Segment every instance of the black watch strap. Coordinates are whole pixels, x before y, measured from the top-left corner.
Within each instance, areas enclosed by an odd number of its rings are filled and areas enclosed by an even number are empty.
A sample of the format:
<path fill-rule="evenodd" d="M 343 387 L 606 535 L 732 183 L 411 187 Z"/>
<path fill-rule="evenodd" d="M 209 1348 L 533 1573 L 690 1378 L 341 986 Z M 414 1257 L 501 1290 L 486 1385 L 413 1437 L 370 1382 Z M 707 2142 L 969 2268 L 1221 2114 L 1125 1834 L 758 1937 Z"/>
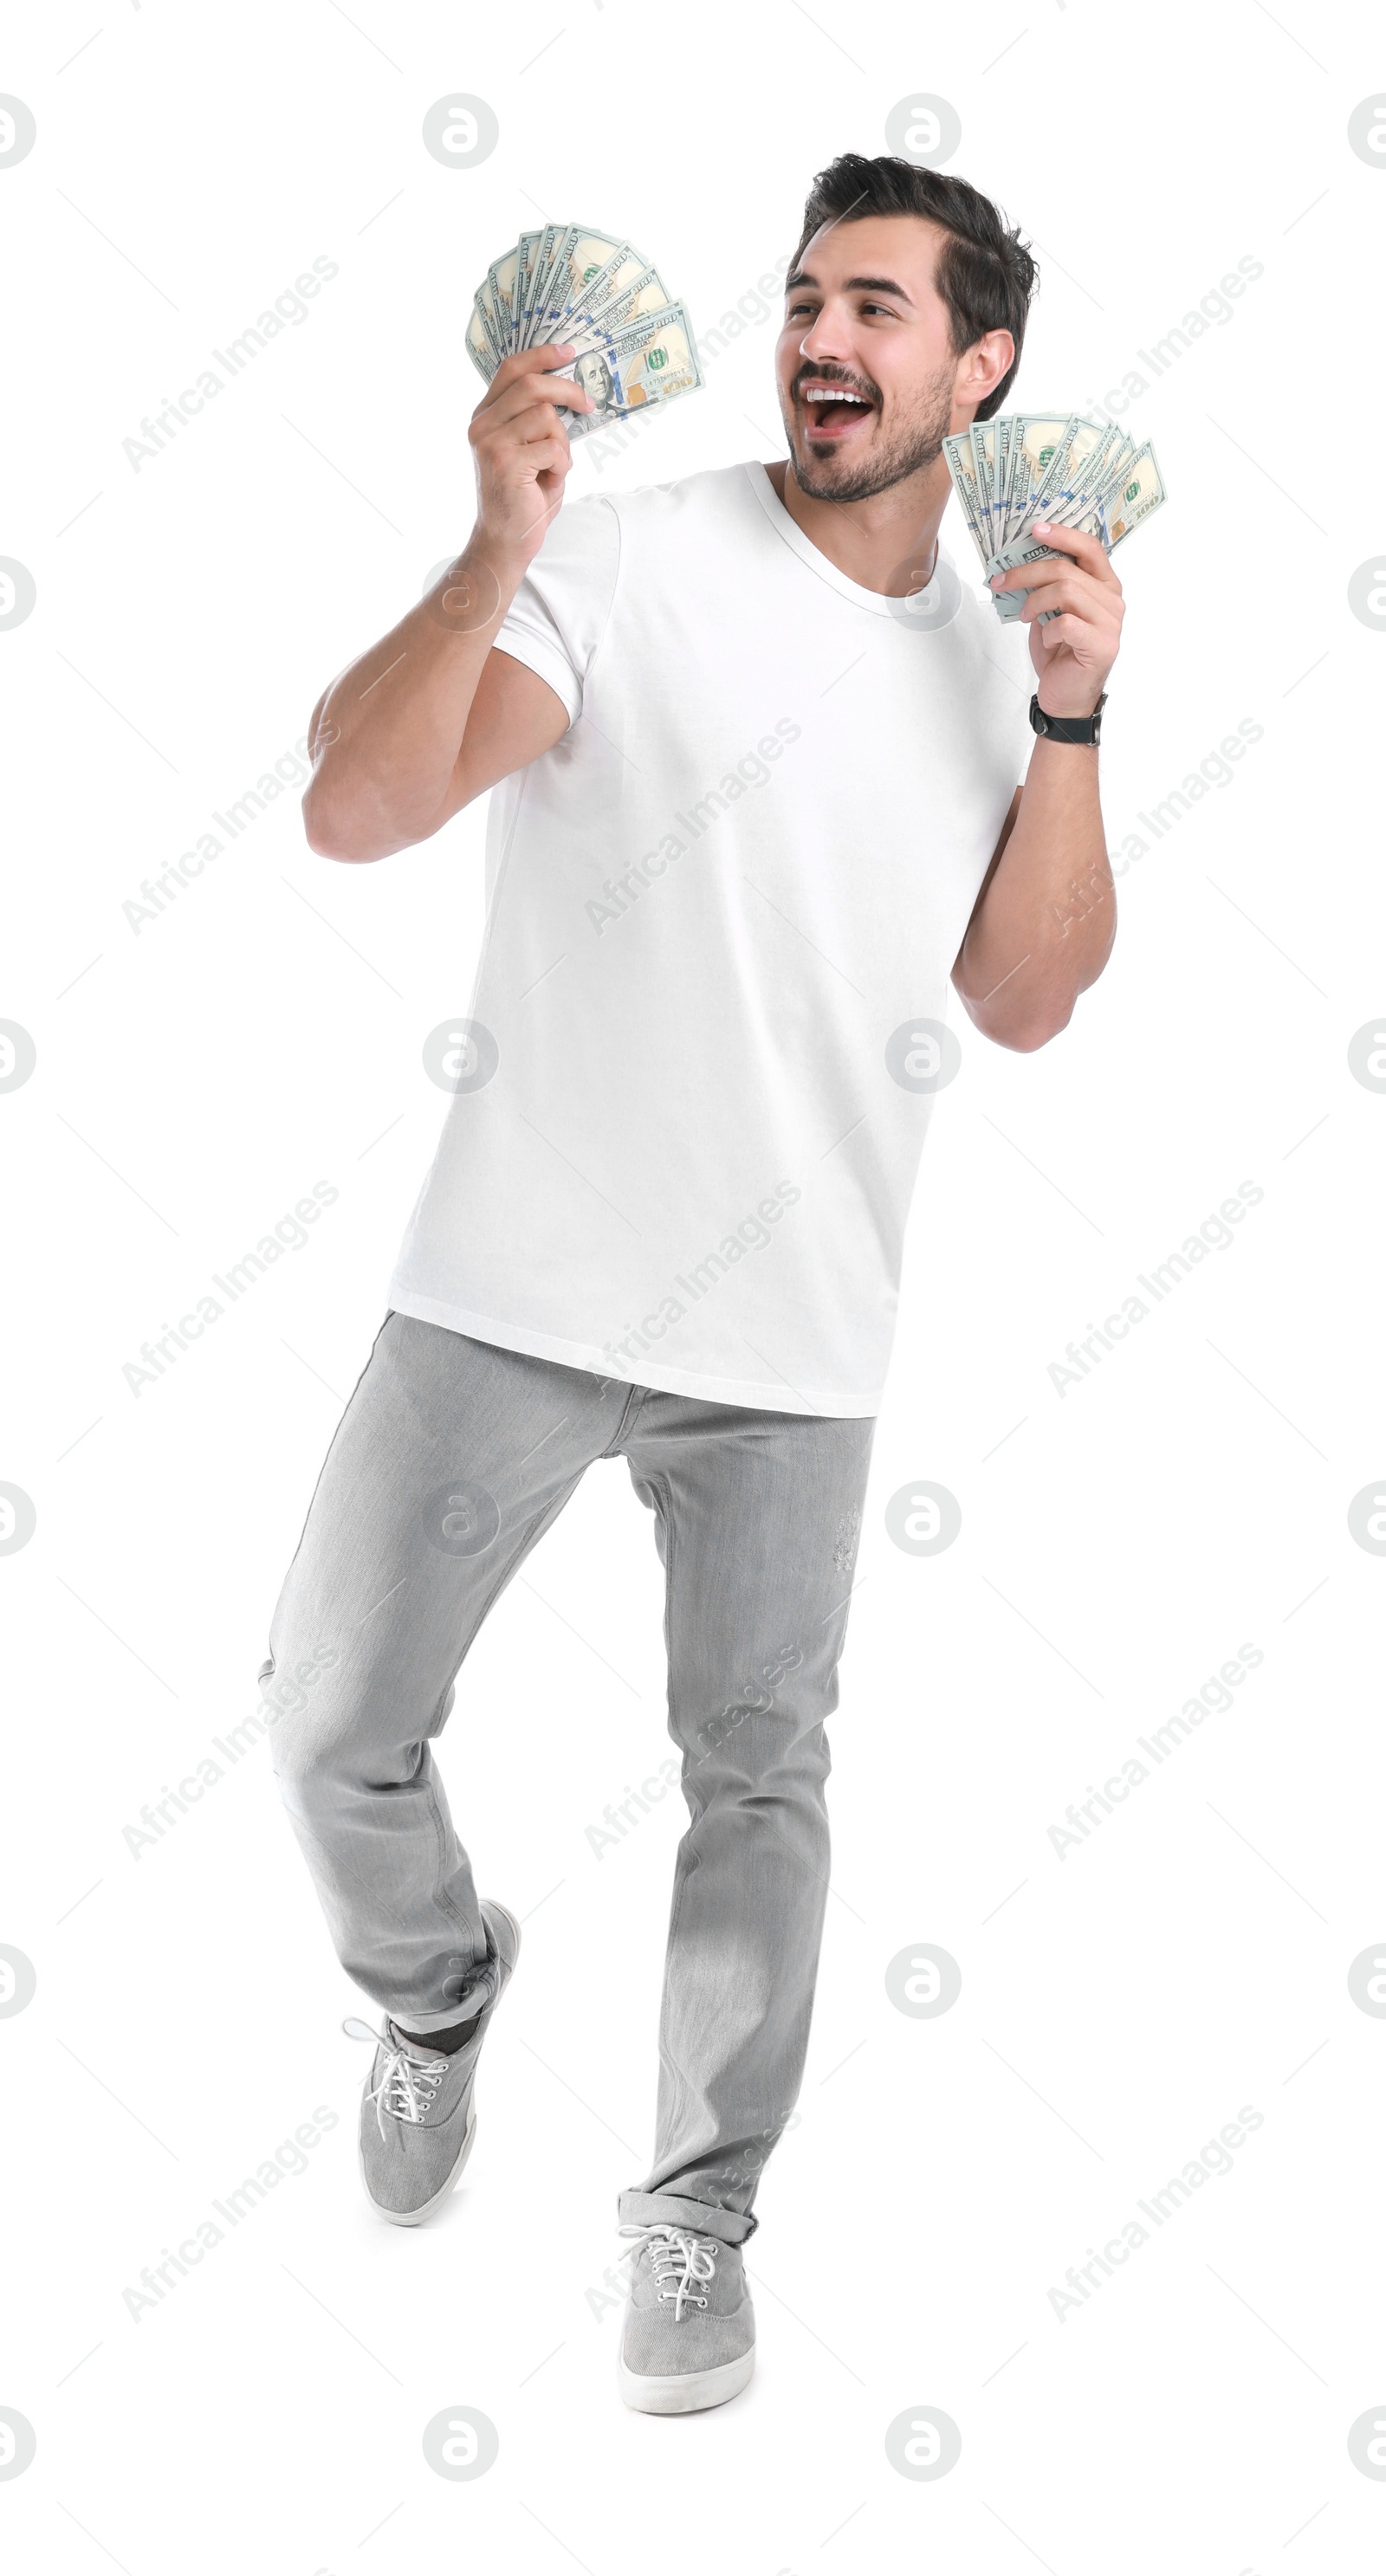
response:
<path fill-rule="evenodd" d="M 1093 747 L 1100 743 L 1101 715 L 1107 701 L 1107 692 L 1102 693 L 1091 715 L 1079 718 L 1050 717 L 1040 707 L 1037 694 L 1032 696 L 1029 713 L 1032 728 L 1038 736 L 1058 742 Z"/>

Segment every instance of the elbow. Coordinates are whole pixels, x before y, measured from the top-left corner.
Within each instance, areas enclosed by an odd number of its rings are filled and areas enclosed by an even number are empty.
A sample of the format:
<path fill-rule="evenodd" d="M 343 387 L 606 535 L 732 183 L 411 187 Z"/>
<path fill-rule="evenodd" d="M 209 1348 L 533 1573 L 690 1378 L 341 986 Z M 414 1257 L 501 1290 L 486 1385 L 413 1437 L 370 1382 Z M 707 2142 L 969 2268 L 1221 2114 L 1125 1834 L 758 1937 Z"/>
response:
<path fill-rule="evenodd" d="M 361 834 L 358 821 L 355 828 L 350 817 L 310 785 L 303 797 L 301 807 L 307 844 L 315 855 L 343 863 L 360 864 L 375 861 L 386 854 L 383 847 L 370 844 Z"/>
<path fill-rule="evenodd" d="M 1072 1015 L 1071 1008 L 1058 1016 L 1027 1020 L 1013 1027 L 990 1032 L 998 1043 L 1010 1050 L 1027 1054 L 1039 1051 L 1067 1028 Z"/>
<path fill-rule="evenodd" d="M 1072 1018 L 1072 1002 L 1041 1011 L 989 1012 L 981 1007 L 967 1004 L 969 1015 L 981 1034 L 995 1044 L 1009 1051 L 1027 1054 L 1037 1052 L 1065 1030 Z"/>

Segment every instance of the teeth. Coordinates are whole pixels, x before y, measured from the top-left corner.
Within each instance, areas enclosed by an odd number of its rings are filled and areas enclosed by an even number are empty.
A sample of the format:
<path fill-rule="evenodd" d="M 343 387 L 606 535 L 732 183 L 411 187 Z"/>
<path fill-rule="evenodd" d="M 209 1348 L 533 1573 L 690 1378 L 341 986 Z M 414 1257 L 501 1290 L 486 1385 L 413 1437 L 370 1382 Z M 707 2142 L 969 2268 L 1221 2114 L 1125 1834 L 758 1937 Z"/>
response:
<path fill-rule="evenodd" d="M 866 399 L 846 390 L 833 387 L 824 387 L 807 390 L 804 395 L 804 399 L 811 402 L 836 401 L 843 401 L 867 407 Z"/>

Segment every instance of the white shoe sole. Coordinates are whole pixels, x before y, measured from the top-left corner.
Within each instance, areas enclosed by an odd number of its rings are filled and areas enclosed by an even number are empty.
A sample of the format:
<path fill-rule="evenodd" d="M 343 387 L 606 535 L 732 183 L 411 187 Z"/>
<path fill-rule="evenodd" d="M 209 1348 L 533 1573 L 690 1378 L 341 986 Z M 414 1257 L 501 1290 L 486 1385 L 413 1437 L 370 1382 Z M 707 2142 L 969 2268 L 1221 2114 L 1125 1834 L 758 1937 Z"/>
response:
<path fill-rule="evenodd" d="M 755 2349 L 753 2344 L 744 2355 L 709 2370 L 666 2376 L 650 2376 L 634 2373 L 618 2357 L 618 2384 L 623 2402 L 633 2410 L 661 2414 L 677 2414 L 709 2409 L 729 2400 L 747 2385 L 754 2371 Z"/>
<path fill-rule="evenodd" d="M 409 2227 L 420 2225 L 449 2197 L 458 2182 L 472 2150 L 477 2123 L 476 2107 L 473 2100 L 460 2153 L 448 2177 L 440 2188 L 429 2200 L 413 2210 L 405 2212 L 391 2210 L 376 2200 L 371 2192 L 358 2130 L 358 2167 L 370 2206 L 388 2223 Z M 511 1975 L 518 1958 L 521 1940 L 520 1924 L 508 1909 L 496 1900 L 485 1900 L 491 1914 L 502 1917 L 510 1931 L 512 1944 L 510 1971 Z"/>

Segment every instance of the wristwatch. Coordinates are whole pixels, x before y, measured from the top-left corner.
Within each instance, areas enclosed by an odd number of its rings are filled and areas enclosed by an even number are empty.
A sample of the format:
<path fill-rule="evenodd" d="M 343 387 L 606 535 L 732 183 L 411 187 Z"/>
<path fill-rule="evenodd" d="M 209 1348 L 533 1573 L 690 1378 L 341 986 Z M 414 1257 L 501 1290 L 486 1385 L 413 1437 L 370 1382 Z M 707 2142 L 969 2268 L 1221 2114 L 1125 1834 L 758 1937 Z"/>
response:
<path fill-rule="evenodd" d="M 1049 716 L 1041 709 L 1037 693 L 1031 698 L 1029 713 L 1031 726 L 1036 735 L 1062 743 L 1095 747 L 1100 743 L 1101 714 L 1108 698 L 1104 690 L 1090 716 L 1069 718 Z"/>

